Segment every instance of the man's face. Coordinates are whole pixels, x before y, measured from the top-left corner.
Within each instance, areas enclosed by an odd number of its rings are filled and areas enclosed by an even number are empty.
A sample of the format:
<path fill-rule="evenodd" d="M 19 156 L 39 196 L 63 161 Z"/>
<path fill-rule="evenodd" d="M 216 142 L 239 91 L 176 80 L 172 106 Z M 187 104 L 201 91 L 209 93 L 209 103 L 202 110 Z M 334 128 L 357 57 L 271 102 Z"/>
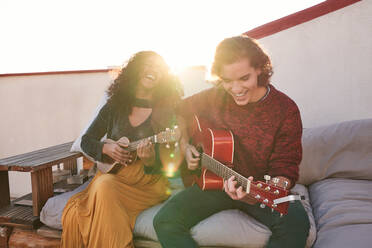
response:
<path fill-rule="evenodd" d="M 251 66 L 250 62 L 248 58 L 243 58 L 231 64 L 222 65 L 222 68 L 220 77 L 224 88 L 233 98 L 236 104 L 242 106 L 252 102 L 255 102 L 261 99 L 266 92 L 266 87 L 258 87 L 258 77 L 262 71 Z"/>

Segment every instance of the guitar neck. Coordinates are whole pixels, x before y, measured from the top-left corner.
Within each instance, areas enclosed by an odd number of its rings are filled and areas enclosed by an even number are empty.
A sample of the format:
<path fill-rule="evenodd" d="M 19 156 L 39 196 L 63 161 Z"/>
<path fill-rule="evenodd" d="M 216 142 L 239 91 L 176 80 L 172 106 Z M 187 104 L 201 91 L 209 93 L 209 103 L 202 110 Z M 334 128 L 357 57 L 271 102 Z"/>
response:
<path fill-rule="evenodd" d="M 244 191 L 246 191 L 248 183 L 249 183 L 247 178 L 241 175 L 232 169 L 227 166 L 216 160 L 210 156 L 204 153 L 201 156 L 201 160 L 202 166 L 209 170 L 215 174 L 227 180 L 232 176 L 235 176 L 235 180 L 237 181 L 238 185 L 243 187 Z"/>
<path fill-rule="evenodd" d="M 148 137 L 132 142 L 129 143 L 128 148 L 125 148 L 129 151 L 134 151 L 136 150 L 138 145 L 143 141 L 148 140 L 152 142 L 153 143 L 157 143 L 157 136 L 155 135 Z"/>

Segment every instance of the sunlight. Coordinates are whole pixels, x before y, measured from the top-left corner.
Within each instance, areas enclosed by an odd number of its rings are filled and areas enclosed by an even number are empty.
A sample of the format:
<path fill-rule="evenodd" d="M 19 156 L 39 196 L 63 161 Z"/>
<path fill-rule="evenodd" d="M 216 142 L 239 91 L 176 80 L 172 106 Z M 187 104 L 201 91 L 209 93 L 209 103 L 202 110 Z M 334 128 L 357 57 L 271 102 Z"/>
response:
<path fill-rule="evenodd" d="M 0 49 L 3 58 L 0 62 L 0 73 L 66 70 L 79 70 L 105 68 L 120 65 L 133 54 L 141 50 L 154 50 L 164 57 L 173 70 L 177 72 L 190 65 L 208 65 L 212 59 L 215 47 L 219 41 L 226 37 L 240 34 L 265 23 L 319 3 L 319 0 L 287 0 L 277 1 L 273 0 L 255 1 L 238 0 L 230 1 L 197 0 L 179 1 L 166 0 L 162 1 L 153 1 L 141 0 L 128 2 L 116 0 L 98 1 L 81 1 L 67 0 L 60 2 L 41 0 L 29 1 L 25 0 L 0 2 L 0 23 L 7 25 L 2 25 L 2 42 Z"/>

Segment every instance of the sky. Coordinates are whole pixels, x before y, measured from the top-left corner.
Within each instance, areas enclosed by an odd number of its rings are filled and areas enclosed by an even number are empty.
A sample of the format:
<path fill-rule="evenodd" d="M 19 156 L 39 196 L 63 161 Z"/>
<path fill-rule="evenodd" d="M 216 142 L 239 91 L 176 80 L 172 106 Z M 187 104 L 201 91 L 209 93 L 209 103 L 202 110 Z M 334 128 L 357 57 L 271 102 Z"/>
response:
<path fill-rule="evenodd" d="M 208 65 L 212 59 L 215 46 L 224 38 L 243 33 L 256 27 L 317 4 L 323 1 L 317 0 L 189 0 L 184 1 L 178 0 L 107 0 L 103 1 L 87 0 L 0 0 L 0 74 L 9 73 L 38 72 L 72 70 L 103 69 L 113 66 L 121 66 L 133 53 L 143 50 L 154 50 L 164 57 L 173 70 L 180 70 L 186 66 L 201 65 Z"/>

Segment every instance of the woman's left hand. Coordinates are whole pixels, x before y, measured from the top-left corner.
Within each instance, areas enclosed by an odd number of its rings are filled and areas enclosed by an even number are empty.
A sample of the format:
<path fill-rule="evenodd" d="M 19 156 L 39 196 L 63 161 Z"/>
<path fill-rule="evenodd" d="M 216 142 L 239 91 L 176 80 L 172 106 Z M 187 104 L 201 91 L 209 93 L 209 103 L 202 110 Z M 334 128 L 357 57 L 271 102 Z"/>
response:
<path fill-rule="evenodd" d="M 142 160 L 145 165 L 152 165 L 155 161 L 155 149 L 154 144 L 151 143 L 150 140 L 146 140 L 141 142 L 140 143 L 137 147 L 137 153 L 138 157 Z"/>

